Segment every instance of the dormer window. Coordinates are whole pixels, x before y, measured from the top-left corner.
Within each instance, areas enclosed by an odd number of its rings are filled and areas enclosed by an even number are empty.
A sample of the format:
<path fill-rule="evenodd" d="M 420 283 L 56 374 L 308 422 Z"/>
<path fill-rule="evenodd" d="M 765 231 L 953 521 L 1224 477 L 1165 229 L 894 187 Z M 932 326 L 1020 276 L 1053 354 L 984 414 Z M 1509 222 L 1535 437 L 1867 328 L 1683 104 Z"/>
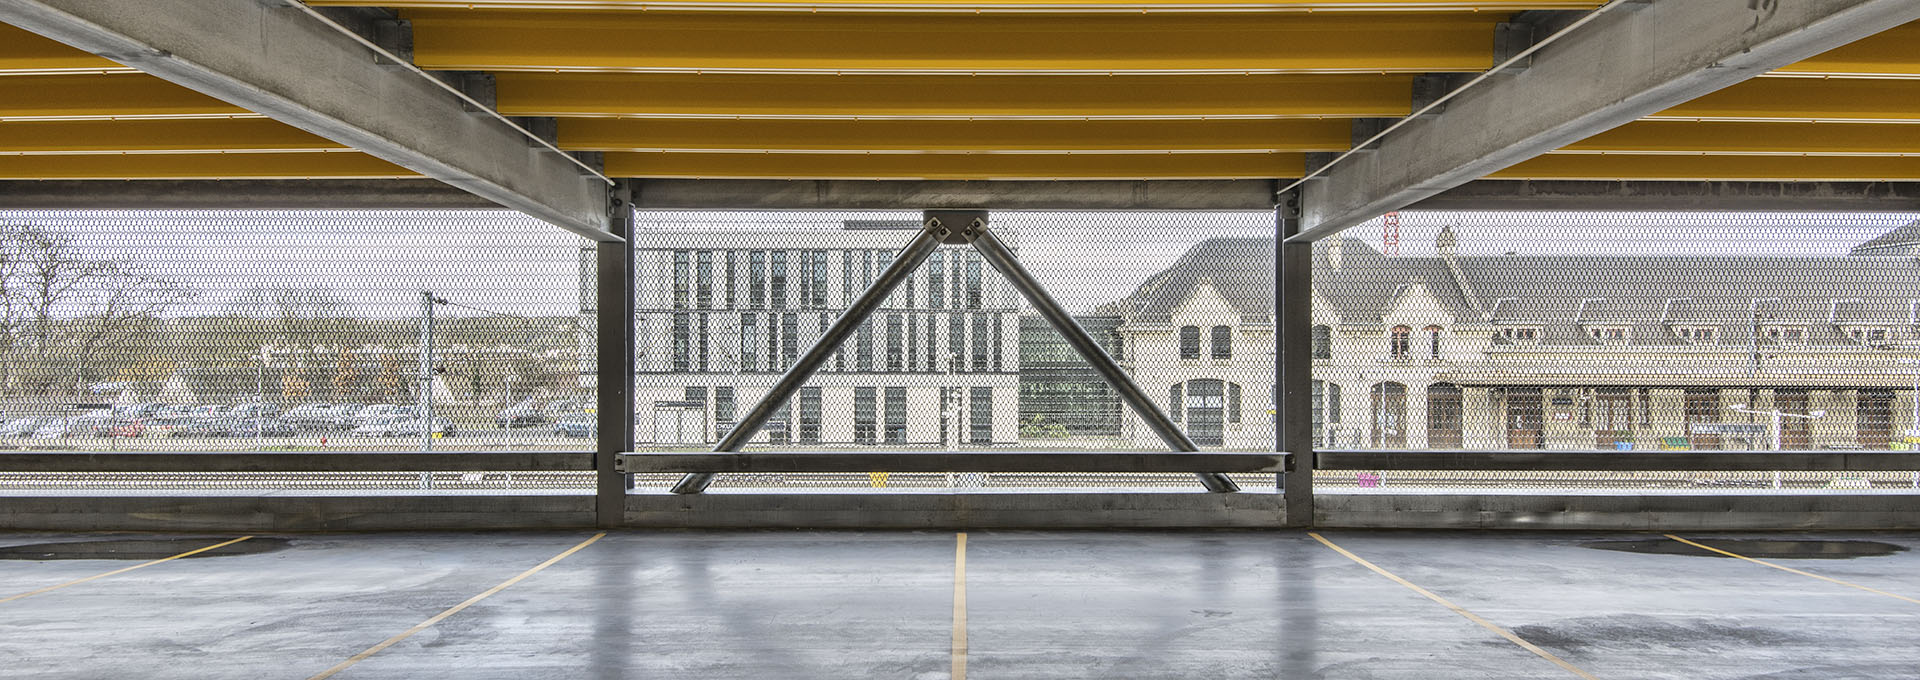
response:
<path fill-rule="evenodd" d="M 1404 360 L 1409 357 L 1411 346 L 1411 328 L 1406 326 L 1397 326 L 1391 329 L 1389 337 L 1390 343 L 1390 358 L 1397 360 Z"/>
<path fill-rule="evenodd" d="M 1441 357 L 1441 341 L 1443 330 L 1438 325 L 1429 325 L 1422 330 L 1427 342 L 1427 348 L 1428 358 L 1436 360 Z"/>
<path fill-rule="evenodd" d="M 1808 332 L 1805 327 L 1793 326 L 1769 326 L 1762 329 L 1762 336 L 1769 341 L 1779 345 L 1806 345 Z"/>
<path fill-rule="evenodd" d="M 1718 327 L 1706 326 L 1682 326 L 1674 328 L 1676 335 L 1681 339 L 1696 345 L 1717 345 Z"/>
<path fill-rule="evenodd" d="M 1882 327 L 1853 327 L 1846 330 L 1848 337 L 1862 344 L 1877 347 L 1891 345 L 1893 336 L 1891 329 Z"/>
<path fill-rule="evenodd" d="M 1536 345 L 1539 341 L 1539 327 L 1510 327 L 1501 330 L 1503 337 L 1517 345 Z"/>
<path fill-rule="evenodd" d="M 1626 345 L 1631 343 L 1631 328 L 1626 326 L 1597 326 L 1588 328 L 1589 334 L 1596 340 L 1606 345 Z"/>

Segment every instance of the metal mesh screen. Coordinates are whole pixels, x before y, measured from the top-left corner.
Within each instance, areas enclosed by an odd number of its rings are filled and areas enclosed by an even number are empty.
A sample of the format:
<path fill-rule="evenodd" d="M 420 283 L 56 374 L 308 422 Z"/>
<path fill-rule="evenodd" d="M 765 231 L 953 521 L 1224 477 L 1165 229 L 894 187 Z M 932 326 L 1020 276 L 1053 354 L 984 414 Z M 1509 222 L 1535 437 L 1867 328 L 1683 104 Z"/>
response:
<path fill-rule="evenodd" d="M 944 246 L 934 253 L 779 411 L 749 447 L 804 451 L 858 448 L 900 452 L 957 450 L 1094 451 L 1169 450 L 993 267 L 967 246 Z M 642 451 L 710 450 L 883 271 L 922 225 L 920 212 L 642 212 L 636 222 L 638 448 Z M 1076 320 L 1206 450 L 1273 450 L 1272 213 L 994 213 L 989 226 Z M 1199 489 L 1191 475 L 876 474 L 872 475 L 721 475 L 715 487 L 964 488 L 1102 487 Z M 1244 481 L 1272 489 L 1271 475 Z"/>
<path fill-rule="evenodd" d="M 1313 423 L 1319 448 L 1565 451 L 1907 450 L 1920 442 L 1920 258 L 1920 224 L 1913 215 L 1407 213 L 1348 230 L 1314 246 Z M 1518 472 L 1321 471 L 1316 480 L 1323 489 L 1553 489 L 1910 491 L 1920 486 L 1914 473 Z"/>
<path fill-rule="evenodd" d="M 582 313 L 592 300 L 592 244 L 524 216 L 500 211 L 299 211 L 0 211 L 0 445 L 13 450 L 233 452 L 587 450 L 585 434 L 556 426 L 592 404 L 593 321 Z M 65 482 L 87 488 L 231 488 L 380 487 L 371 477 L 348 475 L 114 475 L 89 477 L 17 474 L 0 476 L 5 488 L 45 488 Z"/>

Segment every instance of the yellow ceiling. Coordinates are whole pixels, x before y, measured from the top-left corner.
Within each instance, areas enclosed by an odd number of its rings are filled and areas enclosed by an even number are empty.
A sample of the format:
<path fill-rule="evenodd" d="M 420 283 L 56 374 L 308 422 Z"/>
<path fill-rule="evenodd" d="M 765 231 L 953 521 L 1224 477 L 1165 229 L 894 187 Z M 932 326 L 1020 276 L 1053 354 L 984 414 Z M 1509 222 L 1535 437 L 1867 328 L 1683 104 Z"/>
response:
<path fill-rule="evenodd" d="M 427 69 L 491 71 L 497 77 L 498 109 L 511 116 L 556 116 L 562 149 L 604 152 L 609 175 L 639 177 L 1019 179 L 1297 177 L 1309 152 L 1338 152 L 1350 146 L 1352 118 L 1394 118 L 1410 113 L 1416 74 L 1478 72 L 1491 66 L 1494 26 L 1521 9 L 1592 9 L 1598 0 L 1361 1 L 841 0 L 832 1 L 420 0 L 388 3 L 414 24 L 416 63 Z M 1920 179 L 1920 23 L 1894 29 L 1594 137 L 1496 174 L 1514 179 Z M 411 173 L 337 144 L 57 43 L 0 24 L 0 179 L 395 177 Z M 362 5 L 350 0 L 316 0 L 312 5 Z"/>

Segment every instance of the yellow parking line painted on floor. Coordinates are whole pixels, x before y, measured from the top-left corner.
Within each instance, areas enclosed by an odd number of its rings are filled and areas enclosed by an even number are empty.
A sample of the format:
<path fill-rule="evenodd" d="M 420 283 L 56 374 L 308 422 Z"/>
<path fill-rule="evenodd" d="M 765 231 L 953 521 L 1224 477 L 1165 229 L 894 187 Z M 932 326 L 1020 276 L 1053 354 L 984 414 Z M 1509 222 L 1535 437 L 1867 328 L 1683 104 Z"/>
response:
<path fill-rule="evenodd" d="M 604 537 L 607 533 L 601 532 L 539 564 L 388 639 L 383 641 L 316 675 L 309 680 L 319 680 L 330 677 L 391 646 L 547 568 Z"/>
<path fill-rule="evenodd" d="M 1309 532 L 1310 536 L 1322 544 L 1361 565 L 1441 605 L 1577 676 L 1589 680 L 1599 680 L 1595 676 L 1503 628 L 1477 615 L 1338 546 L 1317 533 Z"/>
<path fill-rule="evenodd" d="M 965 680 L 966 674 L 968 649 L 966 615 L 966 581 L 965 574 L 967 533 L 957 533 L 953 605 L 953 623 L 951 657 L 951 680 Z"/>
<path fill-rule="evenodd" d="M 1669 534 L 1664 534 L 1668 538 L 1698 548 L 1753 563 L 1869 592 L 1920 605 L 1920 600 L 1808 572 L 1741 555 Z"/>
<path fill-rule="evenodd" d="M 186 557 L 216 549 L 252 538 L 254 536 L 244 536 L 239 538 L 233 539 L 182 553 L 76 580 L 23 593 L 0 599 L 0 603 L 9 602 L 87 582 Z"/>

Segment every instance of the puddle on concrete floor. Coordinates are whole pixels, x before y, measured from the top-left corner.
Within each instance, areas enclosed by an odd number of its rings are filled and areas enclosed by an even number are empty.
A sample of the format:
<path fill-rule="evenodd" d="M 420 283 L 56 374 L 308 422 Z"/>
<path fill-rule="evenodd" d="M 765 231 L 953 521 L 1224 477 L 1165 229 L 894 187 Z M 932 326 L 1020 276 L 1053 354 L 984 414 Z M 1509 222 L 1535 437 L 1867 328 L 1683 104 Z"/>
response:
<path fill-rule="evenodd" d="M 110 560 L 148 560 L 161 559 L 222 542 L 225 538 L 133 538 L 47 543 L 0 547 L 0 560 L 66 560 L 87 559 Z M 279 538 L 254 538 L 188 556 L 181 559 L 192 559 L 266 553 L 285 549 L 290 540 Z"/>
<path fill-rule="evenodd" d="M 1905 551 L 1904 547 L 1883 542 L 1864 540 L 1774 539 L 1704 539 L 1688 538 L 1699 543 L 1748 557 L 1759 559 L 1846 559 L 1860 557 L 1883 556 Z M 1645 539 L 1598 541 L 1582 543 L 1585 547 L 1634 553 L 1724 558 L 1728 556 L 1662 537 Z"/>

